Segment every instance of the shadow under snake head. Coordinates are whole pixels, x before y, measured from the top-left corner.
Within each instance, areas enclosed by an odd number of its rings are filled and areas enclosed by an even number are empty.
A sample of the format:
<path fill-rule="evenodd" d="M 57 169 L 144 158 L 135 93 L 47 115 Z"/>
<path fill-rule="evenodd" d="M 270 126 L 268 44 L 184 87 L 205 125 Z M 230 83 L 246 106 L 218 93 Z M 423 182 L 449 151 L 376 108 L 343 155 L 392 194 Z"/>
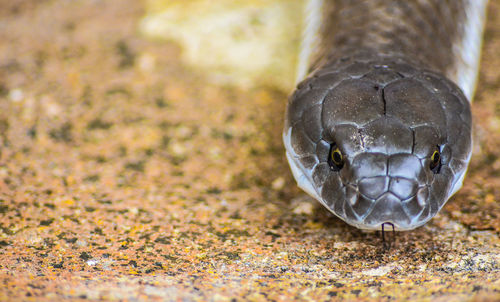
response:
<path fill-rule="evenodd" d="M 392 223 L 397 230 L 409 230 L 422 225 L 434 216 L 461 185 L 471 153 L 471 116 L 469 103 L 459 88 L 443 76 L 427 70 L 413 67 L 401 59 L 367 58 L 343 58 L 327 64 L 300 83 L 288 103 L 283 137 L 288 161 L 299 186 L 347 223 L 362 229 L 379 229 L 383 223 Z"/>

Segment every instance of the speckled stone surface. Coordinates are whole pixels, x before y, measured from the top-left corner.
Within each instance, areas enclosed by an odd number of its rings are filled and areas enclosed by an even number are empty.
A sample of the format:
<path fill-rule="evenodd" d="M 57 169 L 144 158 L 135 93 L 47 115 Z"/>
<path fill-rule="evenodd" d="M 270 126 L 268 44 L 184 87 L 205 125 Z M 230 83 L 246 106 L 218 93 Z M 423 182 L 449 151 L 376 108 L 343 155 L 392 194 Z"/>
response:
<path fill-rule="evenodd" d="M 391 249 L 384 249 L 379 233 L 364 233 L 341 222 L 297 189 L 286 162 L 281 141 L 282 119 L 287 92 L 268 87 L 241 89 L 210 84 L 202 73 L 184 67 L 179 60 L 180 49 L 172 43 L 153 42 L 138 35 L 136 25 L 144 10 L 140 1 L 111 0 L 73 1 L 0 1 L 0 283 L 0 300 L 117 300 L 212 301 L 305 300 L 322 301 L 347 299 L 370 300 L 495 301 L 500 297 L 500 0 L 490 3 L 479 85 L 473 108 L 475 120 L 475 151 L 464 187 L 429 224 L 414 231 L 398 233 Z"/>

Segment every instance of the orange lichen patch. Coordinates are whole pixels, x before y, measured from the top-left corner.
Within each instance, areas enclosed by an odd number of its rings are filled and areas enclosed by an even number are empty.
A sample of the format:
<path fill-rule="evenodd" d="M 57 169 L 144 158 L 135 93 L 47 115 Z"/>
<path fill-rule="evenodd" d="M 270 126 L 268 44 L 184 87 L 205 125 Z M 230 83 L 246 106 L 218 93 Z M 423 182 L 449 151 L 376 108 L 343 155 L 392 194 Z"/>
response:
<path fill-rule="evenodd" d="M 280 136 L 287 93 L 268 86 L 247 89 L 209 84 L 204 75 L 187 69 L 179 63 L 179 49 L 175 45 L 153 42 L 137 35 L 136 26 L 144 11 L 139 1 L 76 2 L 56 1 L 0 1 L 2 21 L 9 30 L 0 30 L 0 251 L 0 300 L 32 300 L 36 301 L 105 299 L 114 300 L 277 300 L 426 300 L 499 300 L 499 225 L 500 175 L 498 117 L 499 67 L 498 3 L 491 2 L 480 84 L 474 106 L 478 145 L 463 189 L 446 205 L 441 214 L 424 227 L 397 235 L 390 250 L 384 249 L 379 233 L 366 233 L 345 225 L 297 189 L 284 157 Z"/>

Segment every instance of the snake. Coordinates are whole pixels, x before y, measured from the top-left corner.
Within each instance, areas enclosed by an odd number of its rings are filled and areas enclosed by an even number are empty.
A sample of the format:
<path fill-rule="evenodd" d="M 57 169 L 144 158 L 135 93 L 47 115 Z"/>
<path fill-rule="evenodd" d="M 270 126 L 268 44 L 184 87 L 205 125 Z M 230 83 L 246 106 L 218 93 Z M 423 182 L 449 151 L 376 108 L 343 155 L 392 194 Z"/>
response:
<path fill-rule="evenodd" d="M 436 215 L 451 196 L 461 188 L 472 153 L 472 136 L 471 105 L 477 76 L 486 11 L 487 0 L 308 0 L 305 6 L 305 23 L 298 65 L 298 84 L 288 100 L 285 116 L 283 138 L 287 159 L 298 186 L 349 225 L 366 230 L 378 230 L 388 223 L 397 231 L 411 230 L 423 225 Z"/>

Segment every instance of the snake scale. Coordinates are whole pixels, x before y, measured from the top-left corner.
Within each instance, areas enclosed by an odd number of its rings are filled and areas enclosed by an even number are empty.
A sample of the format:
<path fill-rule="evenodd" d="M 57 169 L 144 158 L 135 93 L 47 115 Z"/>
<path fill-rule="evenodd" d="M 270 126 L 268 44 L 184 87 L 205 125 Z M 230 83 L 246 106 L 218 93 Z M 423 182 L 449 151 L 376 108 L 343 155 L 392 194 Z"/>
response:
<path fill-rule="evenodd" d="M 299 72 L 300 82 L 290 98 L 287 106 L 283 136 L 287 159 L 299 186 L 337 216 L 349 224 L 361 229 L 380 229 L 386 223 L 392 224 L 396 230 L 411 230 L 424 224 L 436 215 L 450 197 L 461 187 L 471 155 L 471 116 L 470 105 L 477 75 L 482 33 L 484 25 L 486 0 L 414 0 L 408 1 L 386 0 L 309 0 L 306 6 L 307 24 L 303 39 Z"/>

